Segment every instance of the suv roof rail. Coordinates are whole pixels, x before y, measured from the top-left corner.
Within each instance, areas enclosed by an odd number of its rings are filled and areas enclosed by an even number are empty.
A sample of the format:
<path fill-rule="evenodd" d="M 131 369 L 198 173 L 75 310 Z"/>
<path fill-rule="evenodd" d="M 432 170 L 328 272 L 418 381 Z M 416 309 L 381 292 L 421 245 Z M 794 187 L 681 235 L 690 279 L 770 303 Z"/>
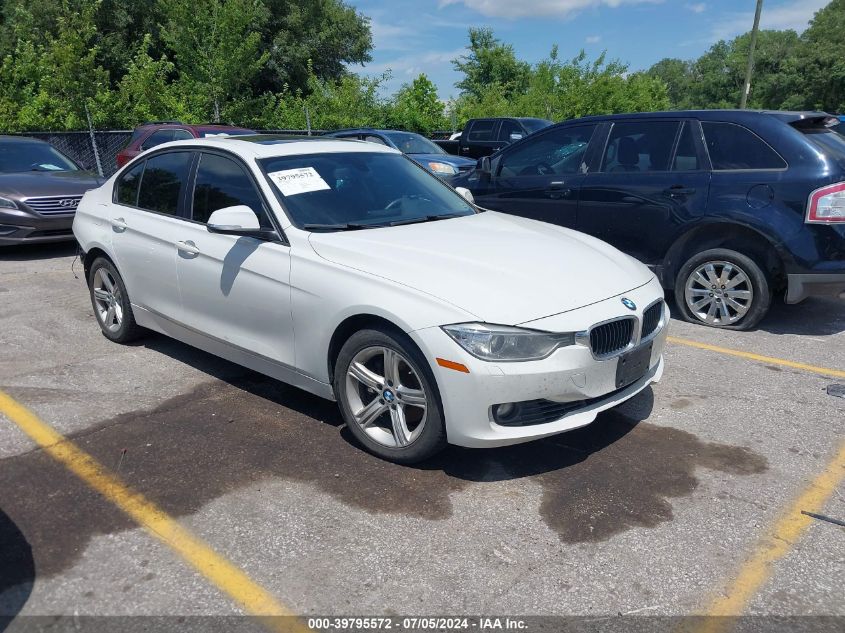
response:
<path fill-rule="evenodd" d="M 151 125 L 165 125 L 169 124 L 178 125 L 184 125 L 184 123 L 178 120 L 157 120 L 155 121 L 146 121 L 139 125 L 139 127 Z"/>

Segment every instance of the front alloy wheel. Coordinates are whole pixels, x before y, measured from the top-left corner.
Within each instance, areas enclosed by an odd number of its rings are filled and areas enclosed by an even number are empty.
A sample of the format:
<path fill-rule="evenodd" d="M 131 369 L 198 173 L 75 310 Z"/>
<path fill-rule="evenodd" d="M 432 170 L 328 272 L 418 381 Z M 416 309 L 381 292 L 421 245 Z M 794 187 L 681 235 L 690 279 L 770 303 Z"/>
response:
<path fill-rule="evenodd" d="M 346 393 L 347 403 L 356 423 L 368 436 L 381 445 L 393 448 L 402 448 L 414 442 L 425 428 L 428 399 L 419 377 L 408 361 L 401 353 L 386 347 L 368 347 L 357 353 L 348 368 L 346 378 Z"/>
<path fill-rule="evenodd" d="M 405 334 L 391 327 L 360 330 L 352 335 L 341 348 L 334 366 L 333 387 L 347 427 L 356 440 L 372 453 L 384 459 L 399 463 L 409 464 L 427 459 L 444 448 L 446 444 L 446 436 L 442 405 L 436 381 L 429 364 L 415 343 Z"/>

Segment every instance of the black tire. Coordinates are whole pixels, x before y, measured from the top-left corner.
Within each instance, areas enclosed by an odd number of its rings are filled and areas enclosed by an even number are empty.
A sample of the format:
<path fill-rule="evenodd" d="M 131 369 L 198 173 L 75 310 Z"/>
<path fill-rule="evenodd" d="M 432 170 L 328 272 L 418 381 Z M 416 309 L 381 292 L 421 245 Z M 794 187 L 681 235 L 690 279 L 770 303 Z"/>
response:
<path fill-rule="evenodd" d="M 117 343 L 127 343 L 133 341 L 143 334 L 144 330 L 136 322 L 132 311 L 130 299 L 123 281 L 115 266 L 107 259 L 99 256 L 91 265 L 87 279 L 91 301 L 95 316 L 104 336 Z M 103 301 L 98 306 L 98 300 L 95 293 L 102 279 L 101 275 L 107 275 L 116 292 L 112 293 L 114 300 L 114 307 L 120 309 L 120 316 L 119 323 L 112 320 L 111 327 L 106 323 L 103 314 Z"/>
<path fill-rule="evenodd" d="M 355 438 L 365 449 L 381 458 L 395 463 L 410 464 L 428 459 L 443 449 L 447 444 L 442 404 L 433 373 L 416 345 L 403 333 L 385 328 L 375 328 L 356 332 L 342 346 L 334 368 L 334 389 L 340 409 L 349 430 Z M 350 401 L 363 405 L 365 398 L 371 404 L 373 399 L 386 403 L 376 389 L 368 390 L 366 386 L 348 378 L 349 368 L 355 358 L 377 348 L 385 348 L 401 355 L 409 382 L 413 380 L 424 392 L 426 400 L 425 413 L 419 434 L 407 445 L 399 447 L 384 445 L 368 433 L 375 433 L 382 437 L 382 428 L 392 424 L 393 416 L 389 409 L 401 406 L 404 421 L 405 410 L 415 411 L 405 407 L 397 395 L 396 405 L 388 407 L 366 431 L 355 418 Z M 386 383 L 387 372 L 383 370 L 377 377 L 385 379 L 379 382 Z M 395 433 L 391 428 L 383 431 L 395 439 Z M 394 385 L 381 384 L 383 390 L 390 390 Z M 386 353 L 382 360 L 383 366 L 386 362 Z M 373 361 L 378 363 L 377 353 Z M 349 392 L 350 384 L 354 392 Z"/>
<path fill-rule="evenodd" d="M 685 321 L 723 329 L 748 330 L 757 325 L 769 311 L 772 301 L 771 284 L 762 266 L 752 257 L 730 249 L 715 248 L 698 253 L 688 259 L 680 269 L 676 277 L 674 289 L 676 303 L 680 314 Z M 693 276 L 708 264 L 712 264 L 717 277 L 722 278 L 727 263 L 734 269 L 728 272 L 737 276 L 744 275 L 746 280 L 733 288 L 723 289 L 721 284 L 713 284 L 709 290 L 700 282 L 693 281 Z M 717 303 L 719 314 L 710 321 L 706 320 L 706 315 L 702 316 L 703 309 L 697 312 L 690 303 L 697 297 L 706 302 L 711 296 Z M 733 308 L 730 303 L 725 303 L 724 308 L 730 316 L 726 319 L 722 317 L 722 298 L 726 296 L 735 303 L 740 302 L 747 310 L 742 314 Z M 749 300 L 738 296 L 737 290 L 750 291 Z M 712 289 L 714 294 L 702 294 Z M 721 294 L 733 291 L 733 295 Z"/>

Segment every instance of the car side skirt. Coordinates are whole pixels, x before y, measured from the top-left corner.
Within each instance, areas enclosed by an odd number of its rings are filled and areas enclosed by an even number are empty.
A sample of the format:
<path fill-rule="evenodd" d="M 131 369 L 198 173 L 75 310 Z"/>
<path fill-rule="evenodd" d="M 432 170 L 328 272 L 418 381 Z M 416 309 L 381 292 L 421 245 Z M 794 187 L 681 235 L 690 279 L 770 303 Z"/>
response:
<path fill-rule="evenodd" d="M 308 392 L 331 401 L 336 401 L 332 386 L 305 375 L 293 368 L 280 362 L 202 333 L 151 310 L 132 304 L 133 314 L 138 325 L 153 330 L 196 348 L 283 382 L 302 389 Z"/>

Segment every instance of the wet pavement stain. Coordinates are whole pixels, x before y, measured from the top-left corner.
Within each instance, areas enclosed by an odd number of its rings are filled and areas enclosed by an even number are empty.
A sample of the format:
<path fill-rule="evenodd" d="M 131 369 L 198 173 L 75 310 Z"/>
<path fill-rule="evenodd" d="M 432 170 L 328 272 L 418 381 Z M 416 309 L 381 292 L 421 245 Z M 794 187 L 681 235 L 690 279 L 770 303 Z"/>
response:
<path fill-rule="evenodd" d="M 310 484 L 350 506 L 374 514 L 401 514 L 431 520 L 447 520 L 452 514 L 451 494 L 480 483 L 527 478 L 542 485 L 541 516 L 568 543 L 602 540 L 634 527 L 652 527 L 672 518 L 670 498 L 690 494 L 699 483 L 694 473 L 699 466 L 740 476 L 766 471 L 766 459 L 744 448 L 704 442 L 680 429 L 649 424 L 613 411 L 602 414 L 594 424 L 553 438 L 502 449 L 474 450 L 451 447 L 431 462 L 415 467 L 398 466 L 377 459 L 355 446 L 334 404 L 250 372 L 243 377 L 207 384 L 191 393 L 168 400 L 153 411 L 122 415 L 70 438 L 142 494 L 176 517 L 192 514 L 219 496 L 274 477 Z M 93 536 L 134 528 L 132 521 L 39 450 L 0 461 L 0 507 L 13 518 L 30 543 L 39 575 L 53 575 L 73 564 Z M 646 390 L 628 410 L 639 410 L 638 418 L 646 418 L 651 410 L 651 390 Z M 259 498 L 258 503 L 273 503 L 272 498 Z"/>

